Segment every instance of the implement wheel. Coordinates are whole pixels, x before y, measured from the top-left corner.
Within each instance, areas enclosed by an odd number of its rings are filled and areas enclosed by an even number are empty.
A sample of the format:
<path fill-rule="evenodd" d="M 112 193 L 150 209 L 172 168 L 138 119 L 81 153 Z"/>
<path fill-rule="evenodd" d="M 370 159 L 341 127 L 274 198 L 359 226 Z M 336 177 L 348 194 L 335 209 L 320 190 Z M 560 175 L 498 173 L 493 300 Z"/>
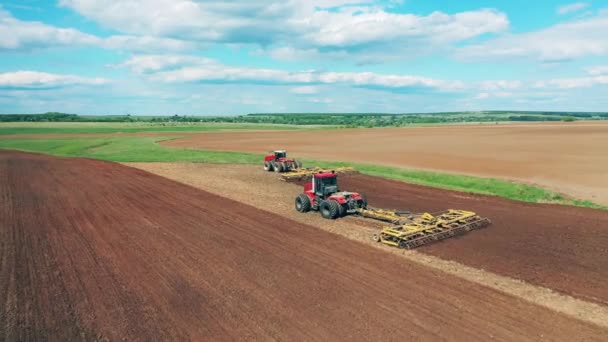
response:
<path fill-rule="evenodd" d="M 322 217 L 328 219 L 335 219 L 338 217 L 339 211 L 339 205 L 336 201 L 330 200 L 323 200 L 320 204 L 319 206 L 319 210 L 321 214 Z"/>
<path fill-rule="evenodd" d="M 295 207 L 298 212 L 305 213 L 311 210 L 311 204 L 310 200 L 308 196 L 304 194 L 301 194 L 296 197 L 295 202 Z"/>

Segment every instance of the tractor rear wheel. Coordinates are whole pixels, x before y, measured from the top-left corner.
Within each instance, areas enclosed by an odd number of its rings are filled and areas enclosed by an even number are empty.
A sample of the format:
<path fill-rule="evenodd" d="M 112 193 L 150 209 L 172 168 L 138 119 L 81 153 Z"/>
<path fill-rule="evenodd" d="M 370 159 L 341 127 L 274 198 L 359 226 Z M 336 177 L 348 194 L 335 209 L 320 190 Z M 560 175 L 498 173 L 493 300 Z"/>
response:
<path fill-rule="evenodd" d="M 294 165 L 296 169 L 301 169 L 302 167 L 302 163 L 299 161 L 298 160 L 294 160 Z"/>
<path fill-rule="evenodd" d="M 310 200 L 308 196 L 304 194 L 301 194 L 296 197 L 295 202 L 295 207 L 298 212 L 305 213 L 311 210 L 311 204 Z"/>
<path fill-rule="evenodd" d="M 277 173 L 279 173 L 283 171 L 281 163 L 277 162 L 275 162 L 273 166 L 274 167 L 274 171 Z"/>
<path fill-rule="evenodd" d="M 339 211 L 338 209 L 338 217 L 342 217 L 346 215 L 347 210 L 345 206 L 339 204 L 338 207 Z"/>
<path fill-rule="evenodd" d="M 332 200 L 323 200 L 320 204 L 319 206 L 319 210 L 321 214 L 322 217 L 328 219 L 334 219 L 338 217 L 339 211 L 339 205 L 336 201 Z"/>
<path fill-rule="evenodd" d="M 285 172 L 289 171 L 289 164 L 285 162 L 281 162 L 280 164 L 283 172 Z"/>
<path fill-rule="evenodd" d="M 269 172 L 273 170 L 272 165 L 270 162 L 266 161 L 264 163 L 264 171 L 269 171 Z"/>

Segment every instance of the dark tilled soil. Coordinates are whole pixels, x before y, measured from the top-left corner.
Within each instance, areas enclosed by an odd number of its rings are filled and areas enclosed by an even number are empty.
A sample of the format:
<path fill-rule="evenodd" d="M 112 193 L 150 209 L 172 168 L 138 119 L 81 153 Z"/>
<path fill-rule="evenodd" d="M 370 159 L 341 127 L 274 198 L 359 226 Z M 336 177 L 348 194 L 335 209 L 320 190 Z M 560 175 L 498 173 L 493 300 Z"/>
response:
<path fill-rule="evenodd" d="M 489 228 L 472 232 L 466 235 L 423 247 L 417 250 L 426 253 L 453 260 L 492 272 L 523 280 L 587 300 L 608 304 L 608 212 L 597 210 L 557 205 L 529 204 L 488 196 L 474 195 L 431 188 L 356 174 L 341 176 L 340 181 L 341 188 L 366 194 L 370 204 L 376 207 L 406 209 L 417 212 L 457 209 L 471 210 L 492 220 L 492 224 Z"/>
<path fill-rule="evenodd" d="M 378 250 L 260 210 L 135 169 L 107 162 L 79 159 L 66 159 L 0 150 L 0 340 L 204 340 L 465 340 L 602 340 L 606 331 L 472 283 L 410 263 Z"/>

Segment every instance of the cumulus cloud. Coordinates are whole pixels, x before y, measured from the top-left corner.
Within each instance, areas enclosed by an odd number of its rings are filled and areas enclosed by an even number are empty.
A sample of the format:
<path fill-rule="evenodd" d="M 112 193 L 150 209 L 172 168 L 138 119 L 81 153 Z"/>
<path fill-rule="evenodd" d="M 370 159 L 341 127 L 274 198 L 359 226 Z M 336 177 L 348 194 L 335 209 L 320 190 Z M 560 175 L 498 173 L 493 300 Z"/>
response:
<path fill-rule="evenodd" d="M 608 56 L 608 39 L 605 38 L 608 31 L 608 13 L 601 13 L 592 17 L 561 23 L 542 30 L 527 33 L 507 35 L 480 43 L 462 47 L 456 51 L 456 56 L 465 60 L 509 59 L 516 58 L 533 58 L 543 62 L 558 62 L 586 56 Z"/>
<path fill-rule="evenodd" d="M 589 3 L 583 2 L 575 2 L 577 3 L 572 3 L 560 6 L 557 9 L 557 13 L 561 15 L 563 15 L 578 12 L 588 7 L 589 7 Z"/>
<path fill-rule="evenodd" d="M 320 1 L 298 0 L 277 1 L 265 0 L 254 1 L 236 0 L 231 1 L 157 0 L 61 0 L 60 4 L 73 10 L 103 25 L 120 31 L 138 35 L 145 34 L 208 43 L 257 44 L 272 55 L 283 59 L 304 58 L 308 55 L 328 55 L 346 53 L 354 55 L 377 54 L 381 50 L 388 54 L 406 51 L 419 52 L 439 48 L 487 33 L 503 32 L 509 25 L 506 15 L 495 10 L 487 9 L 449 14 L 437 11 L 427 15 L 402 14 L 387 12 L 381 1 Z"/>
<path fill-rule="evenodd" d="M 189 56 L 146 55 L 144 56 L 135 56 L 121 64 L 138 73 L 145 74 L 153 80 L 168 82 L 195 82 L 228 83 L 275 84 L 302 85 L 329 84 L 344 84 L 359 87 L 364 87 L 380 89 L 427 89 L 441 91 L 461 91 L 465 85 L 459 81 L 449 81 L 409 75 L 401 75 L 381 74 L 369 72 L 322 72 L 313 70 L 303 71 L 291 71 L 276 69 L 253 68 L 224 65 L 214 60 Z"/>
<path fill-rule="evenodd" d="M 22 21 L 15 18 L 8 12 L 0 8 L 0 50 L 9 50 L 32 49 L 51 45 L 56 46 L 61 46 L 82 45 L 95 44 L 99 41 L 97 37 L 83 33 L 77 30 L 58 28 L 34 21 Z"/>
<path fill-rule="evenodd" d="M 0 50 L 28 51 L 47 48 L 83 46 L 97 46 L 102 48 L 124 50 L 136 52 L 146 52 L 162 50 L 179 51 L 190 49 L 194 47 L 194 43 L 170 38 L 143 36 L 119 35 L 102 38 L 70 28 L 60 28 L 35 21 L 23 21 L 13 17 L 10 13 L 0 8 Z"/>
<path fill-rule="evenodd" d="M 74 85 L 102 85 L 110 82 L 103 78 L 88 78 L 72 75 L 65 75 L 34 71 L 15 71 L 17 72 L 0 73 L 0 87 L 5 88 L 29 88 L 34 89 L 39 88 L 60 87 Z"/>

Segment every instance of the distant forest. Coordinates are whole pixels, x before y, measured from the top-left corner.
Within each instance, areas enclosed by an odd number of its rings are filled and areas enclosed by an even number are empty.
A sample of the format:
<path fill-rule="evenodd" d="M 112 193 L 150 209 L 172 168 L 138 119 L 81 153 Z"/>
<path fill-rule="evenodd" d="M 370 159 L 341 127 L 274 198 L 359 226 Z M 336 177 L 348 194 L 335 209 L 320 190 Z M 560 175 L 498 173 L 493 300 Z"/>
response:
<path fill-rule="evenodd" d="M 186 123 L 203 122 L 226 123 L 248 123 L 310 125 L 334 125 L 350 127 L 368 127 L 401 126 L 415 124 L 432 124 L 470 122 L 548 121 L 604 120 L 608 120 L 608 113 L 594 112 L 533 112 L 511 111 L 485 111 L 481 112 L 412 113 L 408 114 L 362 113 L 262 113 L 232 116 L 209 116 L 187 115 L 158 116 L 106 115 L 91 116 L 53 112 L 38 114 L 0 114 L 0 122 L 115 122 Z"/>

